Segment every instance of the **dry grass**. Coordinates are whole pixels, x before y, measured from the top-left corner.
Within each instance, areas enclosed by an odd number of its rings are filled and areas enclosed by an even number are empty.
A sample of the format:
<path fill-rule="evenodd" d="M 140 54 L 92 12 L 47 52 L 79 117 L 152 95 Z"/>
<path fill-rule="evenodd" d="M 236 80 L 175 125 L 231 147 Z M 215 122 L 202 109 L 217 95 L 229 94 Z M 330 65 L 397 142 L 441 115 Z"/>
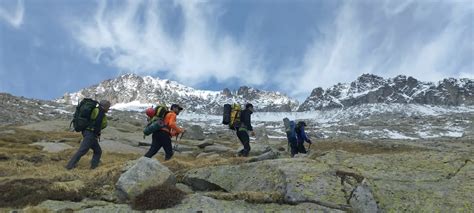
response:
<path fill-rule="evenodd" d="M 159 186 L 148 189 L 143 193 L 135 198 L 132 203 L 132 208 L 136 210 L 148 210 L 159 209 L 170 208 L 180 203 L 185 197 L 186 193 L 183 192 L 175 187 L 167 186 Z"/>
<path fill-rule="evenodd" d="M 48 199 L 78 201 L 87 198 L 98 199 L 101 195 L 106 194 L 112 190 L 121 173 L 124 164 L 130 160 L 137 158 L 139 156 L 133 154 L 103 153 L 100 166 L 94 170 L 89 170 L 89 164 L 92 154 L 91 152 L 84 156 L 79 163 L 76 169 L 69 171 L 64 168 L 67 162 L 76 150 L 72 149 L 57 153 L 49 153 L 41 151 L 38 147 L 29 145 L 32 143 L 43 140 L 48 141 L 54 141 L 69 142 L 76 147 L 80 144 L 76 142 L 81 139 L 79 134 L 70 132 L 45 132 L 2 127 L 0 131 L 7 130 L 14 130 L 0 136 L 0 208 L 20 208 L 29 205 L 36 205 L 41 202 Z"/>
<path fill-rule="evenodd" d="M 19 154 L 28 154 L 35 153 L 41 148 L 36 146 L 31 146 L 30 144 L 41 141 L 58 141 L 70 143 L 78 143 L 81 139 L 80 133 L 72 132 L 45 132 L 34 130 L 28 130 L 19 128 L 11 127 L 1 127 L 0 131 L 14 131 L 14 133 L 4 133 L 0 134 L 0 153 Z"/>

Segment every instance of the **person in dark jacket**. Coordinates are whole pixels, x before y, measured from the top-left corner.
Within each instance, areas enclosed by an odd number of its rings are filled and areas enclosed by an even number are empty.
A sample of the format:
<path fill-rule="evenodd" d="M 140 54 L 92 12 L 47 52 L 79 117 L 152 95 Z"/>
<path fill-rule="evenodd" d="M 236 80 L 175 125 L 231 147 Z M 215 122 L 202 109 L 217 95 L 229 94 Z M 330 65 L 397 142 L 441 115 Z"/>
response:
<path fill-rule="evenodd" d="M 99 101 L 99 106 L 92 110 L 91 117 L 92 122 L 82 133 L 83 139 L 78 150 L 72 157 L 66 166 L 66 169 L 70 170 L 75 168 L 81 157 L 87 153 L 89 149 L 93 149 L 93 155 L 91 161 L 91 169 L 95 169 L 99 165 L 102 152 L 101 148 L 98 142 L 100 140 L 101 130 L 107 127 L 107 119 L 106 115 L 111 105 L 110 101 L 104 100 Z"/>
<path fill-rule="evenodd" d="M 305 132 L 304 128 L 306 125 L 307 124 L 303 121 L 299 121 L 296 126 L 295 130 L 297 138 L 297 148 L 299 153 L 307 153 L 306 148 L 305 150 L 304 143 L 305 141 L 310 144 L 312 143 L 310 139 L 307 136 Z"/>
<path fill-rule="evenodd" d="M 176 122 L 176 118 L 183 109 L 182 107 L 177 104 L 173 104 L 170 109 L 170 111 L 166 114 L 164 118 L 164 122 L 167 127 L 161 129 L 153 133 L 152 138 L 152 144 L 149 150 L 144 156 L 148 158 L 152 158 L 163 146 L 165 153 L 165 161 L 170 160 L 174 153 L 172 147 L 172 143 L 171 138 L 180 134 L 186 130 L 177 126 Z"/>
<path fill-rule="evenodd" d="M 243 149 L 239 151 L 239 156 L 243 156 L 246 157 L 248 156 L 251 149 L 249 142 L 250 142 L 248 131 L 251 131 L 252 136 L 255 136 L 255 133 L 251 124 L 251 114 L 253 113 L 254 109 L 253 110 L 253 105 L 249 103 L 245 104 L 245 109 L 241 111 L 240 116 L 240 123 L 237 128 L 237 135 L 239 139 L 243 146 Z"/>

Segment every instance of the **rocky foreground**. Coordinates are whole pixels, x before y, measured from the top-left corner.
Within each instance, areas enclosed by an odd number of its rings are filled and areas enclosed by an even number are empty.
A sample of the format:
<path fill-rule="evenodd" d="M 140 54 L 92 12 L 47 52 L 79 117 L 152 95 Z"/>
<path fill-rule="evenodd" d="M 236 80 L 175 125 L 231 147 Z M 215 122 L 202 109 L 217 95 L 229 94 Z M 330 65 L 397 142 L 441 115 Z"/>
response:
<path fill-rule="evenodd" d="M 336 137 L 314 139 L 308 154 L 290 158 L 285 140 L 268 136 L 264 129 L 258 128 L 258 136 L 251 141 L 251 156 L 247 158 L 235 157 L 241 145 L 231 131 L 220 128 L 203 129 L 198 125 L 186 124 L 188 131 L 178 144 L 176 153 L 172 160 L 164 162 L 162 150 L 152 159 L 142 158 L 152 138 L 143 139 L 141 133 L 143 123 L 132 115 L 112 118 L 110 126 L 103 133 L 101 145 L 104 152 L 101 165 L 95 170 L 89 170 L 90 153 L 82 158 L 77 169 L 66 171 L 64 165 L 79 145 L 80 135 L 67 131 L 69 119 L 53 119 L 20 126 L 0 126 L 0 211 L 16 210 L 20 212 L 128 212 L 146 210 L 154 212 L 307 212 L 395 212 L 403 211 L 414 212 L 426 211 L 433 212 L 474 212 L 474 187 L 473 141 L 471 134 L 456 138 L 445 137 L 407 140 Z M 472 128 L 472 122 L 467 122 L 467 129 Z"/>

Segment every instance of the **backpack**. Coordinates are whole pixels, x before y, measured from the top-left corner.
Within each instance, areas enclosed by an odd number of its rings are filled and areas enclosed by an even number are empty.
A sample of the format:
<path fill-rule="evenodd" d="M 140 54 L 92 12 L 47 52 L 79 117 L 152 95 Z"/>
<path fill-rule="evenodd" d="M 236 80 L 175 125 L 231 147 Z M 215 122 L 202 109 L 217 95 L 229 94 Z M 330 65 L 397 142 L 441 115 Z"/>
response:
<path fill-rule="evenodd" d="M 74 130 L 74 131 L 79 132 L 83 131 L 92 123 L 91 114 L 93 110 L 97 107 L 99 103 L 96 101 L 92 99 L 88 98 L 85 98 L 81 100 L 81 101 L 77 106 L 73 116 L 73 120 L 71 122 L 70 127 L 73 126 Z"/>
<path fill-rule="evenodd" d="M 166 115 L 166 114 L 170 112 L 166 106 L 167 105 L 157 105 L 159 106 L 155 107 L 155 114 L 152 118 L 148 117 L 148 123 L 146 127 L 144 128 L 143 132 L 145 136 L 147 136 L 163 128 L 167 127 L 165 123 L 164 124 L 164 119 Z"/>
<path fill-rule="evenodd" d="M 287 118 L 285 118 L 283 119 L 285 130 L 286 133 L 288 138 L 296 138 L 296 125 L 294 121 L 291 121 Z"/>
<path fill-rule="evenodd" d="M 231 109 L 230 116 L 229 129 L 236 130 L 240 124 L 240 116 L 241 108 L 240 104 L 233 104 Z"/>
<path fill-rule="evenodd" d="M 222 124 L 225 125 L 229 125 L 231 119 L 231 115 L 232 107 L 230 104 L 226 104 L 224 105 L 223 114 L 223 119 Z"/>

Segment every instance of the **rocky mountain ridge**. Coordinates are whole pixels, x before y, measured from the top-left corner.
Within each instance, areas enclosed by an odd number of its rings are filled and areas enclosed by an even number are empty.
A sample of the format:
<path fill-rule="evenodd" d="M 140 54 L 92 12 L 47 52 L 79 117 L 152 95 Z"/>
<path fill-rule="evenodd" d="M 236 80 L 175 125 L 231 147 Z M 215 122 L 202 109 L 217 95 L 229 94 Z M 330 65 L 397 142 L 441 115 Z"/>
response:
<path fill-rule="evenodd" d="M 427 82 L 423 82 L 411 77 L 400 75 L 394 78 L 385 79 L 379 76 L 371 74 L 363 74 L 356 80 L 350 83 L 339 83 L 325 90 L 320 87 L 314 89 L 309 97 L 299 106 L 298 111 L 307 111 L 337 108 L 343 108 L 362 104 L 383 103 L 400 103 L 454 106 L 467 105 L 474 105 L 474 80 L 465 78 L 461 79 L 449 78 L 442 80 L 437 83 Z"/>
<path fill-rule="evenodd" d="M 97 85 L 86 88 L 74 93 L 67 93 L 61 98 L 57 100 L 59 103 L 76 104 L 84 97 L 91 97 L 95 99 L 105 99 L 110 100 L 112 104 L 136 102 L 156 104 L 157 103 L 164 103 L 169 105 L 172 103 L 177 103 L 185 107 L 187 112 L 218 114 L 222 112 L 222 106 L 226 103 L 237 103 L 244 104 L 248 102 L 253 103 L 258 111 L 275 111 L 279 112 L 296 110 L 299 104 L 297 100 L 291 98 L 278 92 L 274 92 L 264 91 L 244 86 L 233 92 L 227 88 L 222 91 L 199 90 L 185 86 L 174 81 L 160 79 L 147 76 L 143 77 L 133 74 L 127 74 L 114 79 L 104 81 Z"/>

